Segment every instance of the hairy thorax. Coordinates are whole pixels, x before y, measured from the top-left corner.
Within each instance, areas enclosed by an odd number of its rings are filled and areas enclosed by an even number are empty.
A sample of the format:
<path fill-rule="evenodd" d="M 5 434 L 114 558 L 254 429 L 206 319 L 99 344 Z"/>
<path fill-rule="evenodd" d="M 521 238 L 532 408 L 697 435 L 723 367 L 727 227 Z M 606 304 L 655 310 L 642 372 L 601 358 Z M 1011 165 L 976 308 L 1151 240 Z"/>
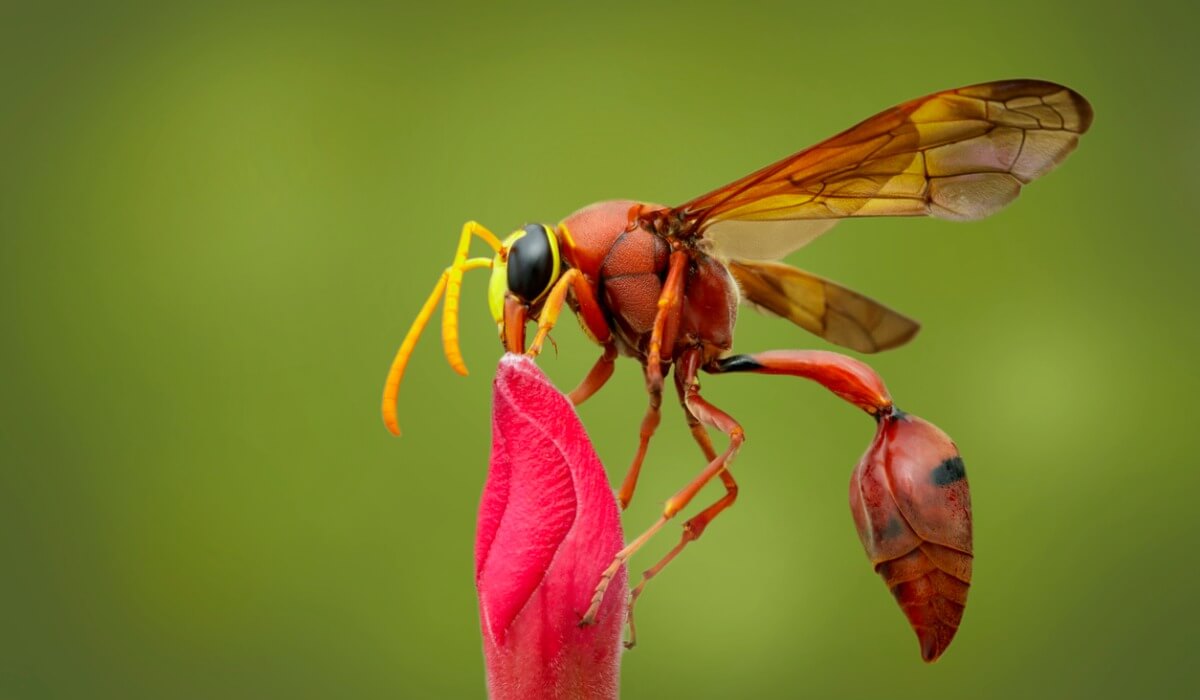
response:
<path fill-rule="evenodd" d="M 573 262 L 594 286 L 621 353 L 645 360 L 672 249 L 670 240 L 631 223 L 630 212 L 640 204 L 626 200 L 598 203 L 573 214 L 562 222 L 574 244 Z M 677 244 L 688 252 L 678 330 L 673 347 L 663 347 L 663 360 L 669 360 L 686 347 L 702 347 L 705 363 L 730 350 L 738 300 L 737 287 L 725 266 L 697 249 Z M 642 211 L 655 209 L 657 205 L 642 205 Z"/>

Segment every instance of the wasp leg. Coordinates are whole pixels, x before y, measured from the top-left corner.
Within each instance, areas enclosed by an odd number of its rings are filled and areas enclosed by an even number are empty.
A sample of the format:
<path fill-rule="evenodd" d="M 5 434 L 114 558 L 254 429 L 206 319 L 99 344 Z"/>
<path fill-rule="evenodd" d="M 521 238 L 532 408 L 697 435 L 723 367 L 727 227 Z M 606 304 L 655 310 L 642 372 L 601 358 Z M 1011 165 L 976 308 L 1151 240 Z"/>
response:
<path fill-rule="evenodd" d="M 723 453 L 709 463 L 702 472 L 667 501 L 663 513 L 656 522 L 617 554 L 613 562 L 602 574 L 589 608 L 583 617 L 581 624 L 590 624 L 594 619 L 610 581 L 622 565 L 682 509 L 686 507 L 700 490 L 719 474 L 726 471 L 744 442 L 744 430 L 733 418 L 701 397 L 697 383 L 693 381 L 686 386 L 685 403 L 690 413 L 702 423 L 719 429 L 729 437 L 729 445 Z M 697 537 L 714 517 L 731 504 L 736 497 L 736 491 L 728 492 L 723 499 L 688 522 L 693 534 L 667 556 L 653 572 L 655 573 L 668 563 L 688 541 Z"/>
<path fill-rule="evenodd" d="M 475 221 L 469 221 L 463 225 L 458 246 L 445 287 L 446 293 L 443 315 L 443 342 L 445 355 L 452 368 L 462 376 L 468 374 L 458 341 L 458 314 L 463 272 L 472 236 L 480 237 L 498 254 L 503 246 L 493 233 Z"/>
<path fill-rule="evenodd" d="M 463 272 L 475 269 L 490 268 L 493 260 L 485 258 L 473 258 L 460 261 L 444 270 L 430 295 L 410 327 L 392 363 L 385 385 L 382 403 L 382 412 L 384 421 L 389 430 L 396 435 L 400 434 L 397 416 L 397 400 L 399 388 L 408 362 L 416 343 L 427 324 L 447 287 L 449 281 L 455 273 L 461 278 Z"/>
<path fill-rule="evenodd" d="M 668 274 L 661 290 L 650 338 L 645 366 L 645 377 L 649 404 L 639 432 L 639 444 L 635 456 L 618 493 L 618 501 L 623 511 L 632 499 L 650 441 L 659 424 L 663 379 L 663 348 L 670 352 L 673 348 L 682 308 L 684 280 L 683 274 L 687 267 L 687 252 L 677 251 L 670 256 Z"/>
<path fill-rule="evenodd" d="M 579 386 L 568 395 L 574 405 L 580 405 L 602 387 L 612 375 L 617 351 L 612 342 L 612 334 L 603 310 L 596 300 L 591 284 L 580 271 L 573 269 L 563 274 L 552 289 L 539 315 L 539 329 L 528 355 L 535 356 L 540 352 L 542 343 L 554 326 L 565 302 L 568 288 L 575 300 L 577 314 L 581 321 L 586 334 L 594 341 L 604 346 L 604 352 Z"/>
<path fill-rule="evenodd" d="M 647 358 L 647 366 L 661 377 L 662 361 L 670 361 L 670 354 L 673 350 L 680 320 L 683 299 L 684 283 L 684 274 L 688 265 L 688 252 L 678 249 L 671 254 L 668 264 L 668 273 L 657 303 L 657 311 L 648 345 Z"/>
<path fill-rule="evenodd" d="M 594 289 L 591 282 L 581 273 L 572 283 L 572 293 L 577 306 L 577 314 L 581 321 L 586 334 L 596 343 L 606 346 L 610 344 L 612 339 L 612 332 L 604 310 L 596 299 Z"/>
<path fill-rule="evenodd" d="M 534 358 L 542 351 L 542 345 L 557 322 L 563 306 L 566 302 L 568 291 L 572 293 L 578 306 L 578 314 L 583 321 L 586 332 L 594 341 L 607 346 L 611 340 L 611 331 L 604 317 L 602 309 L 598 306 L 590 284 L 584 275 L 577 269 L 570 269 L 561 275 L 550 290 L 538 315 L 538 329 L 534 339 L 526 354 Z"/>
<path fill-rule="evenodd" d="M 652 378 L 648 367 L 645 372 L 647 389 L 649 400 L 647 410 L 643 418 L 639 432 L 639 444 L 633 460 L 628 470 L 617 495 L 617 500 L 622 510 L 627 508 L 635 492 L 642 465 L 647 452 L 649 442 L 656 430 L 660 422 L 660 413 L 662 394 L 662 376 L 660 370 L 657 379 Z"/>
<path fill-rule="evenodd" d="M 716 502 L 697 515 L 685 522 L 679 543 L 652 567 L 643 572 L 642 579 L 632 591 L 628 615 L 630 635 L 624 646 L 631 648 L 636 645 L 636 628 L 634 618 L 634 608 L 638 599 L 648 582 L 672 561 L 689 542 L 698 539 L 708 525 L 715 517 L 734 503 L 738 494 L 738 486 L 727 465 L 719 474 L 727 492 Z M 698 390 L 697 374 L 701 357 L 699 348 L 692 348 L 682 353 L 675 367 L 675 384 L 682 408 L 693 436 L 710 463 L 718 457 L 702 422 L 688 408 L 687 397 L 689 389 Z"/>
<path fill-rule="evenodd" d="M 612 375 L 614 370 L 614 363 L 617 356 L 616 346 L 610 343 L 604 346 L 604 352 L 584 379 L 568 396 L 573 405 L 580 405 L 600 389 Z"/>
<path fill-rule="evenodd" d="M 525 354 L 532 358 L 536 357 L 540 354 L 545 339 L 556 324 L 566 299 L 567 293 L 573 282 L 581 278 L 581 273 L 576 269 L 571 269 L 561 275 L 549 292 L 537 319 L 538 327 L 534 339 Z"/>

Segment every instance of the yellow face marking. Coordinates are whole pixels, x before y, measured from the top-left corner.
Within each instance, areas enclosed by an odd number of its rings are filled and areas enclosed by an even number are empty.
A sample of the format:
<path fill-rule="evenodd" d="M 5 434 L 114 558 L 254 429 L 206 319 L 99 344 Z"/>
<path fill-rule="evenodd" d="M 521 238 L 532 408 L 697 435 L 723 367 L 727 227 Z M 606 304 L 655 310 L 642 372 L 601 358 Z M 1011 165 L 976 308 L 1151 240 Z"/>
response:
<path fill-rule="evenodd" d="M 488 289 L 488 301 L 489 309 L 497 325 L 502 327 L 505 296 L 508 290 L 507 285 L 507 257 L 512 245 L 527 233 L 523 230 L 519 230 L 504 239 L 493 260 L 491 276 Z"/>
<path fill-rule="evenodd" d="M 558 231 L 562 237 L 563 243 L 567 250 L 572 250 L 576 247 L 574 241 L 566 224 L 561 222 L 558 226 Z M 556 243 L 556 250 L 557 248 L 557 241 Z"/>
<path fill-rule="evenodd" d="M 544 291 L 539 295 L 538 300 L 544 298 L 554 286 L 561 274 L 562 270 L 559 243 L 554 231 L 543 225 L 542 227 L 547 237 L 551 251 L 553 263 L 551 276 Z"/>

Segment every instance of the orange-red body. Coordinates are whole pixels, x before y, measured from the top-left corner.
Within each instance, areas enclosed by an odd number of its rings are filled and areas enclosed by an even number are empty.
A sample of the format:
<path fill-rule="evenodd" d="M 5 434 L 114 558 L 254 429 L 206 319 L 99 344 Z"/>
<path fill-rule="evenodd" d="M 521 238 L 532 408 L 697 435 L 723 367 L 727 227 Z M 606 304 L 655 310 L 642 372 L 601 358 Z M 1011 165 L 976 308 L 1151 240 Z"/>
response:
<path fill-rule="evenodd" d="M 649 442 L 658 425 L 664 378 L 674 371 L 674 386 L 690 429 L 707 461 L 701 472 L 666 501 L 660 519 L 623 549 L 600 578 L 582 624 L 593 623 L 610 580 L 633 554 L 714 479 L 720 479 L 726 493 L 684 523 L 682 538 L 631 590 L 635 601 L 650 580 L 737 498 L 738 486 L 729 470 L 746 437 L 740 423 L 701 396 L 698 372 L 783 374 L 815 380 L 877 420 L 877 436 L 852 476 L 850 504 L 865 551 L 911 621 L 927 662 L 941 655 L 958 629 L 973 565 L 970 499 L 962 461 L 951 439 L 931 424 L 897 410 L 881 378 L 862 361 L 826 351 L 787 350 L 731 355 L 738 304 L 742 301 L 786 319 L 836 345 L 867 354 L 897 347 L 912 339 L 920 326 L 913 320 L 836 283 L 778 262 L 844 219 L 881 216 L 929 216 L 958 222 L 985 218 L 1009 204 L 1025 186 L 1063 162 L 1092 123 L 1092 108 L 1081 95 L 1060 85 L 1038 80 L 1009 80 L 944 91 L 902 103 L 813 146 L 673 208 L 627 200 L 599 202 L 569 215 L 556 229 L 529 223 L 502 241 L 474 221 L 465 224 L 453 263 L 445 270 L 398 350 L 383 393 L 384 423 L 397 435 L 396 401 L 399 384 L 417 339 L 444 293 L 443 338 L 447 358 L 456 372 L 467 373 L 458 344 L 457 315 L 462 276 L 466 270 L 491 268 L 488 302 L 506 350 L 537 356 L 565 305 L 577 315 L 587 335 L 604 349 L 600 358 L 570 398 L 579 405 L 606 383 L 618 354 L 636 358 L 643 366 L 649 403 L 640 427 L 638 447 L 617 497 L 623 508 L 632 498 Z M 494 250 L 495 258 L 466 258 L 472 238 L 481 238 Z M 711 427 L 728 436 L 727 448 L 718 454 L 707 431 Z M 537 335 L 526 345 L 526 322 L 537 322 Z"/>
<path fill-rule="evenodd" d="M 653 211 L 664 207 L 623 200 L 593 204 L 570 215 L 559 226 L 560 238 L 570 242 L 563 249 L 564 260 L 583 274 L 605 310 L 619 352 L 645 363 L 671 252 L 671 244 L 662 236 L 648 231 L 635 219 L 631 220 L 631 212 Z M 700 348 L 702 366 L 731 350 L 739 296 L 736 285 L 726 266 L 694 247 L 687 246 L 689 264 L 683 275 L 683 297 L 677 327 L 663 339 L 662 363 L 668 363 L 685 348 Z"/>

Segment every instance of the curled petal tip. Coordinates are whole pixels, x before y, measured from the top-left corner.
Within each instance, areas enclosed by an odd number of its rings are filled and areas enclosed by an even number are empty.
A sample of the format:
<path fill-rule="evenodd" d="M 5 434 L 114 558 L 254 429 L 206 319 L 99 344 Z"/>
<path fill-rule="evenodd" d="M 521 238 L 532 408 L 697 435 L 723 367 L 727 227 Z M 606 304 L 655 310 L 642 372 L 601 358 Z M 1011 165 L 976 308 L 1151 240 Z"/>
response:
<path fill-rule="evenodd" d="M 513 367 L 522 366 L 528 367 L 535 364 L 530 358 L 523 354 L 511 352 L 506 352 L 499 361 L 498 380 L 503 372 L 510 371 Z"/>

